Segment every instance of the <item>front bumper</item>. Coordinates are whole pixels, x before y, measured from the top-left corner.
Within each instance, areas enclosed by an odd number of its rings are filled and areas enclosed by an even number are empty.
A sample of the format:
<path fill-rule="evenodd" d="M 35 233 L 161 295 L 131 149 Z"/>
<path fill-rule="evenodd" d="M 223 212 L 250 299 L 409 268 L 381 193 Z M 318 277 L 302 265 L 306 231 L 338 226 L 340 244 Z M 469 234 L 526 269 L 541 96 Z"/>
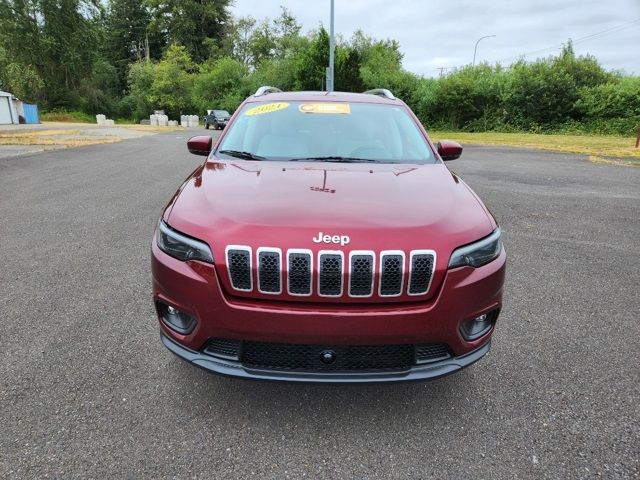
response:
<path fill-rule="evenodd" d="M 506 258 L 504 251 L 495 261 L 479 268 L 463 267 L 447 271 L 441 286 L 432 299 L 426 302 L 358 305 L 265 301 L 228 296 L 223 290 L 214 266 L 200 262 L 181 262 L 160 251 L 154 240 L 152 247 L 153 292 L 155 301 L 162 301 L 196 318 L 198 322 L 193 331 L 187 334 L 181 334 L 168 328 L 163 321 L 159 322 L 160 328 L 170 339 L 192 351 L 200 351 L 211 338 L 294 344 L 362 345 L 446 343 L 457 357 L 463 356 L 482 346 L 491 336 L 493 328 L 487 335 L 472 341 L 465 340 L 460 331 L 460 323 L 501 307 Z"/>
<path fill-rule="evenodd" d="M 217 374 L 246 379 L 293 382 L 334 384 L 341 383 L 387 383 L 426 380 L 439 378 L 456 372 L 478 361 L 490 351 L 491 340 L 467 354 L 424 365 L 416 365 L 406 370 L 389 372 L 302 372 L 254 369 L 243 366 L 240 362 L 220 359 L 206 354 L 191 350 L 172 341 L 165 333 L 161 332 L 162 343 L 173 353 L 182 359 L 196 366 Z"/>

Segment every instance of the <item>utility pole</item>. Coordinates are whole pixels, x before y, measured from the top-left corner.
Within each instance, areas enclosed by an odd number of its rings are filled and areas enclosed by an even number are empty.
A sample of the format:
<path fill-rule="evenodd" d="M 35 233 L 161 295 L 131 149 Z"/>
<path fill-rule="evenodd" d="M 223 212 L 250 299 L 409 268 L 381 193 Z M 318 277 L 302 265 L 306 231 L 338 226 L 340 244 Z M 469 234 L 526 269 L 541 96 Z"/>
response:
<path fill-rule="evenodd" d="M 329 50 L 329 67 L 327 83 L 327 91 L 330 92 L 334 91 L 334 52 L 335 48 L 334 35 L 334 0 L 330 0 L 330 27 Z"/>
<path fill-rule="evenodd" d="M 476 57 L 477 49 L 478 45 L 480 41 L 486 38 L 496 37 L 496 35 L 486 35 L 488 36 L 484 36 L 478 39 L 475 44 L 473 60 L 472 66 L 475 66 Z"/>

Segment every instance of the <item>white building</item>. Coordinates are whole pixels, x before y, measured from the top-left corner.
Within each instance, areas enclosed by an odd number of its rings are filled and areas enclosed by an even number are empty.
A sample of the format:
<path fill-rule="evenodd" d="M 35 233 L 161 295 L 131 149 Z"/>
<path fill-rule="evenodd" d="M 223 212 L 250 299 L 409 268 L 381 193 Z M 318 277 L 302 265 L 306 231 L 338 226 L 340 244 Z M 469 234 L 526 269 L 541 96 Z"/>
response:
<path fill-rule="evenodd" d="M 0 125 L 5 124 L 19 124 L 19 118 L 15 103 L 14 104 L 13 96 L 11 93 L 0 91 Z"/>

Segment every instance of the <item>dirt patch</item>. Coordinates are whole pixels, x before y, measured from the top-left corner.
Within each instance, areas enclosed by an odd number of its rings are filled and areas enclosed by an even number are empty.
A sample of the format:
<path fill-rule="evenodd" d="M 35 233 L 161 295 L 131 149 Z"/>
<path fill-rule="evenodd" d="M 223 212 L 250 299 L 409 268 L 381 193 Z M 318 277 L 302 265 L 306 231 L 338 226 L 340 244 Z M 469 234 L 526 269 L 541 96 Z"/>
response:
<path fill-rule="evenodd" d="M 148 127 L 133 125 L 107 127 L 87 124 L 74 124 L 55 122 L 47 123 L 37 125 L 19 125 L 3 127 L 0 131 L 0 157 L 14 156 L 26 153 L 35 153 L 46 150 L 101 144 L 108 144 L 130 139 L 153 135 L 162 131 L 173 131 L 169 128 Z"/>

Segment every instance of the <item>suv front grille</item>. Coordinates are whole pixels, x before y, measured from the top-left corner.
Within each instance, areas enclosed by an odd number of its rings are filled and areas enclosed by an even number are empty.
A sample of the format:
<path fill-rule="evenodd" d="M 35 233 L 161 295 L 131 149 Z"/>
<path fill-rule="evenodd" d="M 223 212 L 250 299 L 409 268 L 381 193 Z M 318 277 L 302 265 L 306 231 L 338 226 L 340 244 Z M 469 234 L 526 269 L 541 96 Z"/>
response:
<path fill-rule="evenodd" d="M 309 250 L 289 249 L 283 262 L 283 253 L 279 248 L 258 247 L 255 262 L 251 247 L 241 246 L 229 246 L 226 250 L 227 267 L 232 289 L 242 292 L 254 292 L 254 274 L 258 293 L 274 295 L 286 293 L 293 296 L 309 296 L 315 293 L 323 297 L 339 298 L 347 295 L 352 298 L 370 298 L 376 293 L 378 297 L 398 297 L 404 293 L 413 296 L 425 295 L 429 293 L 435 269 L 436 255 L 433 250 L 415 250 L 408 252 L 392 250 L 386 250 L 379 253 L 379 263 L 376 263 L 377 252 L 369 251 L 352 251 L 348 253 L 348 259 L 345 266 L 346 251 L 320 251 L 317 257 L 317 265 L 315 265 L 313 253 Z M 253 269 L 255 263 L 257 268 Z"/>

